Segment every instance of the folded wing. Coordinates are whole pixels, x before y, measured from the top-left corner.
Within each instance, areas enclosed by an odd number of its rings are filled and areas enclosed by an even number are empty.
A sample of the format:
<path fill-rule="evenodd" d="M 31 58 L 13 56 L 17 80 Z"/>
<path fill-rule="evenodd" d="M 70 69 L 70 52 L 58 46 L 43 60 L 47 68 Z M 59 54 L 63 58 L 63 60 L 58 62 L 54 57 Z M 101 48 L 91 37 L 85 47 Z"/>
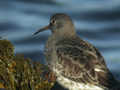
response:
<path fill-rule="evenodd" d="M 114 84 L 113 82 L 115 81 L 112 75 L 107 68 L 105 64 L 103 64 L 103 63 L 96 54 L 90 51 L 86 50 L 83 49 L 75 46 L 66 45 L 62 46 L 64 45 L 61 45 L 57 46 L 56 50 L 58 58 L 59 63 L 61 64 L 64 69 L 62 70 L 61 75 L 63 75 L 65 77 L 78 82 L 87 83 L 85 84 L 90 83 L 98 85 L 101 85 L 109 87 Z"/>

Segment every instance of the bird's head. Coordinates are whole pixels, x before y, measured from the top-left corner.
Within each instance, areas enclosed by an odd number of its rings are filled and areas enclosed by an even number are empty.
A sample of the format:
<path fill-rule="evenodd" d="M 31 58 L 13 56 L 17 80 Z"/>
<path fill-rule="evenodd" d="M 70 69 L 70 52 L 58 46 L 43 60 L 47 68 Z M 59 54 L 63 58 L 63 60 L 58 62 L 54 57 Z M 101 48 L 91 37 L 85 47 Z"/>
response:
<path fill-rule="evenodd" d="M 61 13 L 56 13 L 58 14 L 54 14 L 50 19 L 50 21 L 49 25 L 46 26 L 40 29 L 36 32 L 33 34 L 35 35 L 39 33 L 40 32 L 47 30 L 51 30 L 52 34 L 61 35 L 65 35 L 70 34 L 71 35 L 75 34 L 75 31 L 74 26 L 71 19 L 68 15 Z"/>

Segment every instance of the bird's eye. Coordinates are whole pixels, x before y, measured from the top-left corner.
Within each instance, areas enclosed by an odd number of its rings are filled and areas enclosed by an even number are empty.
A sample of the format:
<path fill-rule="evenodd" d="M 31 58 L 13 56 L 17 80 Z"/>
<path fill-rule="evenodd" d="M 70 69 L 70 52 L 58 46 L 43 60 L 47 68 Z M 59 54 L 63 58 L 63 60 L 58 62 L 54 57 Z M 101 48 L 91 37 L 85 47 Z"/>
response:
<path fill-rule="evenodd" d="M 56 22 L 53 18 L 53 21 L 52 19 L 50 23 L 52 24 L 56 24 Z"/>

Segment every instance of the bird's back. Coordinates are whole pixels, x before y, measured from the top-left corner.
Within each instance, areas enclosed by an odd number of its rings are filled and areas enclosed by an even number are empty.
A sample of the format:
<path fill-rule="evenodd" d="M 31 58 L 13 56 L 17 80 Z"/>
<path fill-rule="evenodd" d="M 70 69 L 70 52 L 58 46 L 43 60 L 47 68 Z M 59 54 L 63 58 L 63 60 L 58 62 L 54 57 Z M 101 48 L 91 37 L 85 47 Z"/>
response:
<path fill-rule="evenodd" d="M 63 77 L 68 79 L 69 80 L 74 81 L 78 83 L 81 83 L 94 85 L 102 87 L 107 87 L 111 88 L 117 82 L 114 78 L 113 76 L 109 71 L 106 66 L 104 59 L 100 53 L 94 46 L 87 42 L 81 39 L 77 36 L 70 38 L 72 37 L 65 38 L 58 40 L 53 40 L 54 42 L 53 44 L 55 48 L 54 49 L 56 55 L 53 56 L 57 56 L 55 62 L 55 57 L 51 59 L 54 59 L 53 63 L 55 64 L 57 61 L 57 64 L 55 66 L 55 72 L 58 71 L 59 71 L 59 75 Z M 50 55 L 52 55 L 52 52 L 50 52 Z M 48 43 L 52 43 L 51 41 Z"/>
<path fill-rule="evenodd" d="M 98 49 L 91 44 L 89 42 L 85 41 L 78 36 L 76 36 L 72 37 L 64 38 L 60 40 L 55 44 L 57 45 L 61 46 L 60 45 L 64 47 L 65 46 L 69 45 L 70 46 L 75 47 L 79 49 L 81 49 L 85 51 L 88 51 L 92 53 L 98 57 L 101 63 L 102 62 L 104 65 L 105 63 L 104 58 L 103 57 L 98 50 Z M 75 51 L 74 53 L 76 53 Z"/>

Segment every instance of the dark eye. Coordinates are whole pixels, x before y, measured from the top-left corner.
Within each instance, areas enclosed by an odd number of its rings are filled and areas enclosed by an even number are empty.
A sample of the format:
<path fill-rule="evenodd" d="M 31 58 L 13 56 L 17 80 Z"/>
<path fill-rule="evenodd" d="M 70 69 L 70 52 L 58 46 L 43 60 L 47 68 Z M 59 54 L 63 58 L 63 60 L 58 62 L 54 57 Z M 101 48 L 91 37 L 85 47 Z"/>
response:
<path fill-rule="evenodd" d="M 53 21 L 52 19 L 50 23 L 52 24 L 56 24 L 56 22 L 53 18 Z"/>

